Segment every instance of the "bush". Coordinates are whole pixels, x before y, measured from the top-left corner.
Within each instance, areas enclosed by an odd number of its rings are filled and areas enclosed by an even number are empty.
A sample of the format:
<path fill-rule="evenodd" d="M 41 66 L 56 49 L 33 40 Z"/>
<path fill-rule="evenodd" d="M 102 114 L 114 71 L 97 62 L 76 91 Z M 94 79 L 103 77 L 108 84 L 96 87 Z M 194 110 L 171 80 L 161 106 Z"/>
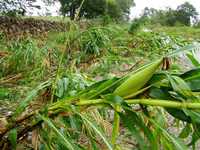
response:
<path fill-rule="evenodd" d="M 196 28 L 200 28 L 200 20 L 195 26 Z"/>
<path fill-rule="evenodd" d="M 132 34 L 136 32 L 142 28 L 145 24 L 147 20 L 147 18 L 143 17 L 139 18 L 138 20 L 138 18 L 134 19 L 131 24 L 131 25 L 128 31 L 131 35 Z"/>

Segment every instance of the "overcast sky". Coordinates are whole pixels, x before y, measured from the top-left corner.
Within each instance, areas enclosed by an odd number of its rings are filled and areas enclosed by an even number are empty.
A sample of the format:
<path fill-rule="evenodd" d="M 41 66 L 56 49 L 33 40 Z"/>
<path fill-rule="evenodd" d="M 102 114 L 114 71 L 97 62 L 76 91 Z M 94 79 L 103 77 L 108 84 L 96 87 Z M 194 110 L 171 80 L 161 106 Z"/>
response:
<path fill-rule="evenodd" d="M 200 15 L 200 0 L 134 0 L 136 5 L 135 7 L 131 8 L 131 12 L 130 17 L 132 18 L 137 17 L 141 14 L 143 9 L 146 7 L 160 9 L 164 9 L 164 8 L 169 6 L 170 7 L 175 9 L 178 5 L 182 4 L 187 1 L 193 5 L 197 10 L 199 13 Z"/>
<path fill-rule="evenodd" d="M 136 5 L 135 7 L 131 8 L 131 11 L 130 18 L 134 18 L 139 16 L 142 12 L 142 10 L 146 7 L 160 9 L 165 9 L 166 7 L 170 7 L 175 9 L 178 5 L 182 4 L 187 1 L 191 3 L 196 8 L 200 15 L 200 0 L 134 0 L 134 1 Z M 38 12 L 39 12 L 40 15 L 45 15 L 45 12 L 47 9 L 48 8 L 52 14 L 53 15 L 57 15 L 59 11 L 60 6 L 59 3 L 56 4 L 50 7 L 45 7 L 44 2 L 43 4 L 42 0 L 37 0 L 37 3 L 35 3 L 39 5 L 43 8 L 40 11 L 34 11 L 33 15 L 38 15 Z"/>

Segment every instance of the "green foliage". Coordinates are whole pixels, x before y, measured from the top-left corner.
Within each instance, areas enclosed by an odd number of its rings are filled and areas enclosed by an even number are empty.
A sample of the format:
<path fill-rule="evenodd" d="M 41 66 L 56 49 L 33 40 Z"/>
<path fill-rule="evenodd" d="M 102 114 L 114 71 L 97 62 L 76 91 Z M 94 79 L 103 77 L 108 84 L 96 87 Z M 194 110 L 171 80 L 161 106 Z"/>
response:
<path fill-rule="evenodd" d="M 198 13 L 195 7 L 188 2 L 185 2 L 185 3 L 177 7 L 177 12 L 176 17 L 177 15 L 177 20 L 181 23 L 185 25 L 190 25 L 191 21 L 190 18 L 192 18 L 196 20 L 198 15 Z"/>
<path fill-rule="evenodd" d="M 69 38 L 69 46 L 68 51 L 71 51 L 72 47 L 76 48 L 76 51 L 71 52 L 71 59 L 76 59 L 76 63 L 87 62 L 91 60 L 91 58 L 94 58 L 98 56 L 98 57 L 104 53 L 106 53 L 111 47 L 112 31 L 110 28 L 98 27 L 91 27 L 86 30 L 81 32 L 82 33 L 77 32 L 73 32 L 75 33 L 70 37 Z"/>
<path fill-rule="evenodd" d="M 145 51 L 149 51 L 151 53 L 155 52 L 158 54 L 164 54 L 164 53 L 172 51 L 189 43 L 185 40 L 182 38 L 178 38 L 180 37 L 166 35 L 165 33 L 161 33 L 149 31 L 146 32 L 140 32 L 137 34 L 133 36 L 133 45 L 136 44 L 136 49 Z"/>
<path fill-rule="evenodd" d="M 148 8 L 147 6 L 144 10 L 144 12 L 142 16 L 143 17 L 147 17 L 153 25 L 158 23 L 162 25 L 171 26 L 176 26 L 177 24 L 181 25 L 190 26 L 192 22 L 191 18 L 192 19 L 194 20 L 192 21 L 196 23 L 198 18 L 198 13 L 196 9 L 193 5 L 188 2 L 186 2 L 183 4 L 178 6 L 177 9 L 168 8 L 165 10 L 157 10 L 153 8 Z"/>
<path fill-rule="evenodd" d="M 144 26 L 147 20 L 147 18 L 143 17 L 139 18 L 140 19 L 137 18 L 132 21 L 132 22 L 128 32 L 132 34 L 136 32 Z"/>
<path fill-rule="evenodd" d="M 4 88 L 0 88 L 0 100 L 8 98 L 10 93 L 9 89 Z"/>
<path fill-rule="evenodd" d="M 28 9 L 32 8 L 36 8 L 40 9 L 40 6 L 32 4 L 37 1 L 35 0 L 28 0 L 30 1 L 22 0 L 2 0 L 4 1 L 0 1 L 0 13 L 4 14 L 2 15 L 7 15 L 13 17 L 19 16 L 20 15 L 24 16 L 25 14 L 28 10 Z"/>
<path fill-rule="evenodd" d="M 99 134 L 100 139 L 101 137 L 103 141 L 106 145 L 109 150 L 112 150 L 113 149 L 110 143 L 106 138 L 104 134 L 98 126 L 98 124 L 96 124 L 94 119 L 88 118 L 87 115 L 85 116 L 81 114 L 79 114 L 85 123 L 87 127 L 88 126 L 91 127 L 92 131 L 93 129 L 94 131 L 98 136 Z"/>
<path fill-rule="evenodd" d="M 92 28 L 88 30 L 81 35 L 80 40 L 81 51 L 85 53 L 86 54 L 94 54 L 99 55 L 101 54 L 103 50 L 102 48 L 107 48 L 105 47 L 109 48 L 110 39 L 109 34 L 110 31 L 105 28 L 106 29 L 102 28 L 103 29 L 99 28 Z"/>
<path fill-rule="evenodd" d="M 196 28 L 200 28 L 200 20 L 195 26 Z"/>
<path fill-rule="evenodd" d="M 132 136 L 135 137 L 138 142 L 140 150 L 141 149 L 149 149 L 149 148 L 153 149 L 157 149 L 157 143 L 155 141 L 154 136 L 148 127 L 147 128 L 141 117 L 134 112 L 129 110 L 126 110 L 124 114 L 120 114 L 121 119 L 125 126 L 131 133 Z M 139 131 L 139 130 L 143 130 L 145 137 L 143 137 Z M 150 143 L 148 144 L 147 144 L 145 139 L 143 138 L 147 138 Z"/>
<path fill-rule="evenodd" d="M 117 20 L 119 19 L 123 19 L 128 17 L 129 11 L 131 6 L 134 5 L 133 0 L 114 0 L 110 1 L 106 0 L 85 0 L 83 3 L 82 7 L 80 9 L 80 17 L 93 18 L 100 16 L 107 15 Z M 63 15 L 69 14 L 70 18 L 73 19 L 75 18 L 76 12 L 79 8 L 82 2 L 82 0 L 76 0 L 74 1 L 70 0 L 66 1 L 62 0 L 59 0 L 60 4 L 61 4 L 61 8 L 60 10 Z"/>
<path fill-rule="evenodd" d="M 45 81 L 47 82 L 42 83 L 37 87 L 31 91 L 27 94 L 25 99 L 20 102 L 18 107 L 15 111 L 13 115 L 13 117 L 16 117 L 22 113 L 31 102 L 38 94 L 39 92 L 40 91 L 49 86 L 50 86 L 50 82 L 49 81 Z"/>
<path fill-rule="evenodd" d="M 50 52 L 48 47 L 45 46 L 41 48 L 39 48 L 35 40 L 29 39 L 24 39 L 26 40 L 13 41 L 9 43 L 6 47 L 8 55 L 4 58 L 3 57 L 4 61 L 0 64 L 1 76 L 2 77 L 9 75 L 11 75 L 21 73 L 26 74 L 27 78 L 30 77 L 30 79 L 33 75 L 37 75 L 40 80 L 47 72 L 48 74 L 48 70 L 46 70 L 50 64 L 48 63 L 53 63 L 57 61 L 58 60 L 59 52 L 54 49 Z M 50 59 L 55 59 L 51 62 L 48 62 L 52 60 Z"/>
<path fill-rule="evenodd" d="M 17 144 L 17 130 L 16 129 L 12 129 L 9 133 L 8 138 L 11 144 L 13 150 L 16 150 Z"/>
<path fill-rule="evenodd" d="M 139 116 L 132 109 L 128 104 L 137 100 L 136 99 L 132 101 L 130 100 L 124 101 L 121 97 L 113 98 L 117 96 L 108 95 L 113 92 L 110 90 L 122 81 L 121 85 L 122 84 L 129 80 L 125 76 L 120 79 L 116 80 L 109 80 L 97 83 L 80 92 L 79 94 L 74 97 L 80 97 L 80 101 L 75 105 L 92 105 L 104 103 L 108 103 L 116 112 L 115 108 L 116 104 L 121 106 L 126 113 L 119 113 L 120 116 L 125 127 L 130 131 L 132 136 L 135 137 L 141 149 L 149 149 L 149 147 L 154 146 L 155 149 L 159 149 L 158 148 L 159 141 L 155 143 L 153 142 L 162 140 L 161 145 L 165 147 L 174 147 L 177 149 L 187 149 L 181 140 L 166 131 L 162 126 L 152 119 L 150 118 L 151 110 L 144 110 L 145 115 Z M 180 101 L 180 98 L 186 100 L 191 98 L 185 90 L 189 91 L 190 89 L 185 82 L 186 78 L 182 75 L 179 77 L 175 75 L 171 76 L 170 73 L 164 78 L 158 81 L 156 85 L 152 84 L 151 90 L 152 90 L 159 85 L 162 85 L 158 88 L 164 92 L 162 93 L 170 95 L 170 99 L 176 101 Z M 186 117 L 191 117 L 194 124 L 199 122 L 198 112 L 194 110 L 187 110 L 178 108 L 171 111 L 167 107 L 167 111 L 171 114 L 176 118 L 185 121 L 189 121 L 184 119 L 183 118 L 183 114 L 176 115 L 179 110 L 183 112 Z M 95 121 L 89 123 L 87 119 L 88 127 L 91 126 L 98 135 L 102 136 L 103 133 L 100 134 L 100 131 L 97 129 Z M 160 97 L 160 95 L 157 91 L 155 95 L 150 94 L 150 97 L 153 97 L 157 99 L 163 99 L 160 102 L 169 100 L 169 97 Z M 151 131 L 143 122 L 143 117 L 147 117 L 151 123 Z M 157 140 L 153 139 L 156 138 L 156 134 L 151 134 L 157 132 L 162 135 L 162 138 L 158 138 Z M 61 107 L 64 101 L 58 102 L 57 106 L 60 105 Z M 103 100 L 97 99 L 103 97 L 107 100 Z M 149 105 L 151 105 L 151 99 L 148 99 Z M 135 77 L 133 73 L 128 75 Z M 194 79 L 190 73 L 191 80 Z M 172 84 L 165 84 L 167 79 L 167 83 L 169 82 Z M 146 137 L 144 140 L 143 138 L 144 133 Z M 143 67 L 138 70 L 142 70 L 145 68 Z M 104 141 L 105 143 L 105 137 L 102 137 Z M 53 109 L 56 109 L 55 104 Z M 131 126 L 130 125 L 130 123 L 134 124 Z M 188 72 L 184 73 L 188 75 Z M 194 100 L 197 100 L 197 96 Z M 113 127 L 115 129 L 115 123 Z M 141 133 L 138 131 L 144 131 Z M 97 98 L 95 100 L 92 98 Z M 185 88 L 187 85 L 187 89 Z M 135 128 L 131 127 L 135 126 Z M 144 85 L 147 86 L 149 85 Z"/>
<path fill-rule="evenodd" d="M 52 122 L 49 118 L 41 117 L 44 122 L 46 122 L 51 129 L 53 129 L 55 135 L 52 136 L 54 136 L 54 140 L 56 140 L 51 144 L 55 144 L 55 148 L 57 147 L 59 149 L 65 148 L 66 149 L 75 150 L 79 149 L 78 146 L 77 146 L 74 144 L 72 142 L 69 136 L 68 138 L 65 134 L 63 134 L 61 130 L 60 132 L 58 128 L 57 130 L 57 128 Z"/>
<path fill-rule="evenodd" d="M 65 76 L 64 74 L 63 77 L 59 79 L 58 79 L 56 88 L 56 92 L 55 95 L 59 98 L 67 97 L 72 96 L 74 96 L 78 91 L 83 90 L 87 87 L 92 83 L 92 81 L 88 79 L 84 76 L 80 74 L 76 73 L 71 73 L 67 72 Z"/>
<path fill-rule="evenodd" d="M 178 39 L 182 39 L 186 41 L 190 43 L 190 42 L 195 41 L 199 41 L 200 37 L 199 35 L 200 31 L 198 28 L 188 27 L 186 26 L 170 27 L 153 26 L 151 27 L 154 32 L 158 32 L 163 33 L 163 32 L 173 37 L 177 37 Z M 183 38 L 184 36 L 184 39 Z"/>
<path fill-rule="evenodd" d="M 195 145 L 199 138 L 199 114 L 200 70 L 198 67 L 195 51 L 198 51 L 199 44 L 191 44 L 185 47 L 182 46 L 192 42 L 175 35 L 158 31 L 139 31 L 134 34 L 128 34 L 128 25 L 115 25 L 97 26 L 91 25 L 87 28 L 80 29 L 77 25 L 71 23 L 68 32 L 57 34 L 52 32 L 46 40 L 41 40 L 27 39 L 19 41 L 7 42 L 3 39 L 1 45 L 9 55 L 2 55 L 1 60 L 0 98 L 6 103 L 15 90 L 22 94 L 18 97 L 14 97 L 20 101 L 15 101 L 15 107 L 11 118 L 9 117 L 9 127 L 17 129 L 12 130 L 9 139 L 14 147 L 19 144 L 17 141 L 26 135 L 28 130 L 34 129 L 32 136 L 34 143 L 30 146 L 42 149 L 76 149 L 80 150 L 91 149 L 159 149 L 187 149 Z M 181 70 L 159 70 L 162 56 L 174 58 L 180 52 L 187 54 L 194 66 L 187 71 L 185 69 Z M 158 63 L 155 68 L 150 65 L 139 68 L 139 76 L 135 70 L 138 66 L 134 64 L 138 61 L 138 57 L 146 62 L 154 62 Z M 89 65 L 84 69 L 77 66 L 82 64 L 84 59 L 91 61 L 90 59 L 95 57 L 97 61 L 93 60 L 90 67 Z M 128 92 L 132 97 L 126 97 L 115 91 L 123 86 L 126 87 L 123 92 Z M 171 120 L 177 120 L 183 129 L 178 128 L 175 123 L 171 124 L 169 128 L 168 117 Z M 21 79 L 11 78 L 17 73 L 22 73 Z M 182 133 L 170 132 L 171 128 L 175 128 Z M 19 121 L 25 115 L 32 116 L 24 119 L 22 123 Z M 185 141 L 190 140 L 191 136 L 192 138 L 188 146 Z M 14 119 L 19 119 L 16 125 Z M 127 68 L 122 65 L 131 65 Z M 169 56 L 166 52 L 172 52 Z M 171 60 L 173 65 L 176 61 Z M 16 137 L 16 130 L 19 134 Z M 2 136 L 7 139 L 7 135 Z M 99 79 L 95 78 L 98 74 Z M 27 127 L 24 131 L 23 126 Z"/>

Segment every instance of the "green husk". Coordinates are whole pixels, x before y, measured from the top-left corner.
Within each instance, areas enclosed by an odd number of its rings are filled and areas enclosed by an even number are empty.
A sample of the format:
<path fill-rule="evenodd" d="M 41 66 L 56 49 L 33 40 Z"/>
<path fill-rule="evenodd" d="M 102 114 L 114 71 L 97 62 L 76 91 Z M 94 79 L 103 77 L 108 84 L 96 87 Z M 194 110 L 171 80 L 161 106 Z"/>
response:
<path fill-rule="evenodd" d="M 114 92 L 114 94 L 118 95 L 122 97 L 126 97 L 130 95 L 132 95 L 142 88 L 148 82 L 155 72 L 159 67 L 161 64 L 163 59 L 159 59 L 159 60 L 152 63 L 144 67 L 141 68 L 143 69 L 140 69 L 132 74 L 129 78 L 122 83 Z"/>

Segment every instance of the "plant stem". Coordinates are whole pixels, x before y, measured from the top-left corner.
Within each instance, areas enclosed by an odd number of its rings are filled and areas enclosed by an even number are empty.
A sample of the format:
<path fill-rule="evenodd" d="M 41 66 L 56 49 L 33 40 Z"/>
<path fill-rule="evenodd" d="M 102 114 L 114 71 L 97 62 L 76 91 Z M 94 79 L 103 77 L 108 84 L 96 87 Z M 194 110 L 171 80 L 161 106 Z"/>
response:
<path fill-rule="evenodd" d="M 153 99 L 131 99 L 129 100 L 125 100 L 126 103 L 131 104 L 141 104 L 145 105 L 156 106 L 172 108 L 176 108 L 181 109 L 181 108 L 190 109 L 200 109 L 200 103 L 184 102 L 178 102 L 169 100 Z M 76 105 L 80 106 L 85 105 L 92 105 L 97 104 L 110 103 L 102 99 L 95 99 L 93 100 L 89 100 L 85 101 L 87 100 L 81 101 L 76 103 Z"/>
<path fill-rule="evenodd" d="M 120 111 L 120 106 L 118 105 L 115 107 L 116 111 L 114 113 L 114 119 L 113 126 L 112 137 L 111 141 L 114 148 L 115 149 L 117 137 L 118 137 L 120 122 L 120 118 L 117 112 Z"/>
<path fill-rule="evenodd" d="M 134 99 L 136 100 L 132 99 L 134 100 L 127 100 L 125 101 L 129 104 L 141 104 L 145 105 L 158 106 L 162 107 L 175 108 L 182 109 L 180 108 L 193 109 L 200 109 L 200 103 L 183 102 L 179 102 L 166 100 L 154 99 Z"/>
<path fill-rule="evenodd" d="M 86 0 L 82 0 L 82 1 L 78 9 L 77 8 L 77 12 L 76 12 L 74 20 L 77 21 L 78 20 L 80 16 L 79 17 L 81 9 L 85 1 Z"/>
<path fill-rule="evenodd" d="M 178 102 L 169 100 L 153 99 L 128 99 L 130 100 L 125 100 L 126 103 L 131 104 L 139 104 L 151 106 L 165 107 L 170 108 L 183 109 L 200 109 L 200 103 L 184 102 Z M 76 102 L 59 101 L 52 104 L 51 103 L 47 110 L 54 113 L 49 113 L 49 117 L 55 115 L 59 113 L 63 110 L 67 111 L 66 107 L 70 106 L 72 104 L 78 106 L 86 106 L 102 104 L 110 104 L 110 102 L 105 100 L 106 99 L 95 99 L 91 100 L 83 100 Z M 114 115 L 114 120 L 112 138 L 112 143 L 115 147 L 116 145 L 116 140 L 118 135 L 120 119 L 117 113 L 120 109 L 121 106 L 117 106 L 119 107 L 115 108 L 116 111 Z M 1 137 L 0 140 L 1 141 L 1 138 L 10 130 L 16 126 L 16 122 L 12 123 L 14 124 L 9 125 L 9 127 L 5 129 L 5 130 L 0 136 Z M 35 125 L 39 124 L 41 120 L 37 120 L 36 123 L 29 127 L 24 129 L 24 132 L 22 129 L 22 134 L 32 129 Z M 20 126 L 21 121 L 27 120 L 23 118 L 19 120 L 17 120 L 17 125 Z M 38 110 L 32 114 L 29 116 L 33 116 L 37 115 Z M 56 110 L 58 109 L 62 110 L 60 111 Z M 0 148 L 2 143 L 0 142 Z"/>

